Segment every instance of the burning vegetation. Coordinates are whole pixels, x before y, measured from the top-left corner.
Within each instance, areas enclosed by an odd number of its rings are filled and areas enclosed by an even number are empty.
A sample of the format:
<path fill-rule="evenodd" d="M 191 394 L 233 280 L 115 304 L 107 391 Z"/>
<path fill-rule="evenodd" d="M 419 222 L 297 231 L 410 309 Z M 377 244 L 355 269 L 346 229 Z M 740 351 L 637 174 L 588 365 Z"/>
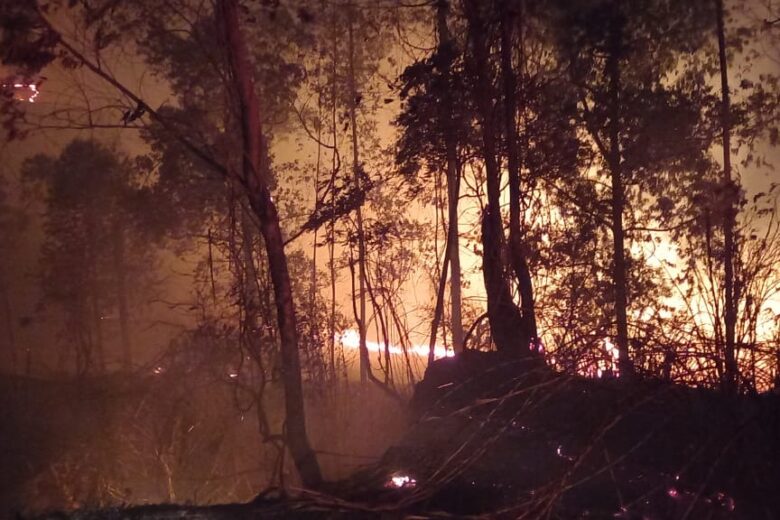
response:
<path fill-rule="evenodd" d="M 716 0 L 434 0 L 411 3 L 400 0 L 231 0 L 29 1 L 0 4 L 0 99 L 3 143 L 0 188 L 0 515 L 146 518 L 498 517 L 513 518 L 777 518 L 780 480 L 780 226 L 776 175 L 780 94 L 780 14 L 772 2 Z"/>

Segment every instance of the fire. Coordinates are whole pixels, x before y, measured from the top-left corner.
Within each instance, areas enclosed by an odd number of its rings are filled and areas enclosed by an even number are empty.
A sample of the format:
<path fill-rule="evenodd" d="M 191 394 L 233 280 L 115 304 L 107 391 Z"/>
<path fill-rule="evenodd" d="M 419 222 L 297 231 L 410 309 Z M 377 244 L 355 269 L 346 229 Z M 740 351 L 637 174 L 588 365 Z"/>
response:
<path fill-rule="evenodd" d="M 392 344 L 386 345 L 383 343 L 367 340 L 366 345 L 369 352 L 382 353 L 387 349 L 392 355 L 403 355 L 405 350 L 410 355 L 427 358 L 429 350 L 428 345 L 411 345 L 406 349 L 402 346 Z M 359 349 L 360 341 L 359 332 L 353 329 L 348 329 L 340 334 L 336 334 L 336 341 L 340 343 L 345 349 L 355 350 Z M 434 359 L 454 356 L 453 350 L 437 344 L 434 348 Z"/>
<path fill-rule="evenodd" d="M 417 481 L 412 477 L 408 475 L 402 474 L 395 474 L 390 477 L 390 479 L 386 482 L 385 487 L 402 489 L 400 488 L 411 488 L 416 487 Z"/>
<path fill-rule="evenodd" d="M 14 99 L 22 101 L 26 101 L 33 104 L 40 93 L 40 91 L 37 84 L 29 83 L 16 82 L 14 83 L 3 83 L 2 88 L 8 91 L 12 91 Z"/>

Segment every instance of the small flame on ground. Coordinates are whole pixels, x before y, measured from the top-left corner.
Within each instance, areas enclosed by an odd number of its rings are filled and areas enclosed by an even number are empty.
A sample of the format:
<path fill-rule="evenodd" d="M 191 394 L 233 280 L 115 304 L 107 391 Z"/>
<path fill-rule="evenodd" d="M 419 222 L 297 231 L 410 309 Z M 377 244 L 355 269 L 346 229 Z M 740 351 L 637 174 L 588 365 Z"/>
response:
<path fill-rule="evenodd" d="M 26 97 L 26 101 L 30 103 L 34 103 L 40 92 L 36 84 L 30 83 L 14 83 L 12 84 L 2 84 L 2 89 L 17 89 L 15 90 L 25 89 L 29 91 L 29 93 Z M 25 99 L 25 98 L 16 97 L 16 99 L 21 100 Z"/>
<path fill-rule="evenodd" d="M 400 474 L 396 474 L 391 476 L 389 480 L 386 484 L 386 487 L 395 488 L 399 489 L 402 488 L 408 488 L 415 487 L 417 483 L 416 479 L 408 475 Z"/>

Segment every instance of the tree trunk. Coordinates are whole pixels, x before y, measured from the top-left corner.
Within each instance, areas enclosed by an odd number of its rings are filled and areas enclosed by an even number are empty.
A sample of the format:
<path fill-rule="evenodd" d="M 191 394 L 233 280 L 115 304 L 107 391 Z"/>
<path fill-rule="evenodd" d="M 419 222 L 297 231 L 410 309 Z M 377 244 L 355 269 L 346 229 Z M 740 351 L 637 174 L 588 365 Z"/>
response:
<path fill-rule="evenodd" d="M 366 283 L 366 254 L 363 225 L 362 210 L 360 206 L 356 210 L 357 237 L 358 243 L 359 313 L 358 322 L 359 336 L 360 379 L 363 384 L 369 379 L 370 364 L 366 334 L 367 322 L 365 281 Z M 355 74 L 354 21 L 354 8 L 350 2 L 348 9 L 348 56 L 349 60 L 348 75 L 349 114 L 350 118 L 353 159 L 353 180 L 355 188 L 359 193 L 361 187 L 361 177 L 362 173 L 360 168 L 356 118 L 358 97 Z"/>
<path fill-rule="evenodd" d="M 738 371 L 735 352 L 736 308 L 734 269 L 735 249 L 734 231 L 736 215 L 735 202 L 736 188 L 733 184 L 731 170 L 731 131 L 730 96 L 728 78 L 728 68 L 726 52 L 725 29 L 723 0 L 714 0 L 716 9 L 721 89 L 721 124 L 723 155 L 723 205 L 724 209 L 723 220 L 724 248 L 724 313 L 723 317 L 725 333 L 723 389 L 731 393 L 738 391 Z"/>
<path fill-rule="evenodd" d="M 511 0 L 503 0 L 500 25 L 501 35 L 501 73 L 503 81 L 505 114 L 504 115 L 509 181 L 510 210 L 509 227 L 509 239 L 512 264 L 518 280 L 521 302 L 521 309 L 525 326 L 533 342 L 538 340 L 534 305 L 533 284 L 527 261 L 527 244 L 524 243 L 521 226 L 521 203 L 522 197 L 520 176 L 521 166 L 516 116 L 517 111 L 516 88 L 516 78 L 512 63 L 512 52 L 513 30 L 518 17 Z M 521 2 L 516 9 L 521 9 Z"/>
<path fill-rule="evenodd" d="M 274 292 L 281 343 L 282 375 L 285 398 L 286 426 L 285 430 L 287 444 L 304 486 L 317 487 L 321 485 L 322 478 L 317 458 L 309 443 L 306 429 L 304 400 L 301 377 L 296 320 L 292 290 L 282 234 L 276 207 L 269 190 L 269 170 L 261 152 L 263 137 L 251 63 L 239 20 L 237 0 L 221 0 L 219 4 L 223 21 L 232 77 L 239 100 L 243 147 L 241 182 L 247 187 L 251 206 L 259 219 L 261 233 L 264 240 Z"/>
<path fill-rule="evenodd" d="M 435 346 L 438 329 L 441 322 L 444 304 L 444 296 L 446 284 L 446 277 L 450 261 L 451 260 L 449 238 L 448 238 L 442 267 L 439 276 L 439 281 L 437 287 L 436 303 L 434 310 L 434 315 L 432 320 L 428 356 L 428 365 L 434 362 L 435 355 Z"/>
<path fill-rule="evenodd" d="M 125 234 L 123 225 L 118 218 L 114 223 L 113 238 L 114 242 L 113 246 L 116 287 L 120 329 L 120 334 L 122 350 L 122 366 L 125 371 L 132 370 L 132 346 L 130 337 L 129 322 L 129 311 L 127 289 L 127 274 L 125 254 Z"/>
<path fill-rule="evenodd" d="M 511 292 L 504 272 L 503 251 L 505 244 L 500 208 L 500 189 L 501 175 L 497 158 L 496 127 L 495 119 L 493 115 L 495 94 L 489 75 L 488 67 L 490 56 L 485 36 L 487 32 L 480 7 L 486 4 L 477 0 L 468 0 L 465 4 L 473 55 L 471 65 L 476 81 L 474 96 L 477 102 L 482 136 L 482 152 L 487 180 L 488 204 L 483 212 L 482 229 L 483 255 L 483 274 L 487 296 L 488 317 L 493 339 L 498 350 L 514 351 L 524 355 L 529 354 L 530 335 L 523 325 L 521 313 L 512 300 Z"/>
<path fill-rule="evenodd" d="M 336 195 L 335 191 L 337 171 L 339 167 L 337 108 L 337 63 L 338 47 L 336 10 L 334 5 L 332 9 L 332 52 L 331 75 L 331 131 L 333 147 L 331 158 L 331 168 L 330 183 L 332 196 L 331 207 L 331 217 L 329 225 L 329 267 L 331 295 L 329 323 L 330 340 L 329 351 L 332 385 L 336 385 L 337 370 L 336 365 L 336 283 L 337 279 L 335 261 Z"/>
<path fill-rule="evenodd" d="M 447 253 L 449 260 L 451 274 L 450 279 L 451 319 L 452 341 L 454 352 L 459 353 L 463 347 L 463 339 L 461 281 L 461 270 L 459 252 L 459 221 L 458 212 L 460 177 L 457 153 L 457 139 L 454 133 L 453 111 L 454 105 L 450 95 L 450 88 L 451 63 L 455 52 L 454 43 L 451 39 L 447 23 L 449 4 L 447 0 L 439 0 L 437 7 L 437 23 L 441 69 L 445 90 L 441 106 L 440 122 L 442 126 L 446 152 L 446 179 L 448 198 L 448 222 Z"/>
<path fill-rule="evenodd" d="M 617 344 L 619 353 L 618 368 L 622 377 L 631 378 L 634 372 L 629 350 L 629 339 L 627 321 L 627 286 L 623 221 L 624 199 L 624 190 L 622 176 L 622 157 L 620 139 L 620 98 L 619 94 L 621 86 L 620 61 L 623 44 L 623 21 L 619 13 L 614 13 L 609 31 L 606 67 L 606 72 L 609 83 L 609 155 L 606 159 L 610 170 L 612 194 L 611 200 L 613 245 L 613 284 L 617 330 Z"/>

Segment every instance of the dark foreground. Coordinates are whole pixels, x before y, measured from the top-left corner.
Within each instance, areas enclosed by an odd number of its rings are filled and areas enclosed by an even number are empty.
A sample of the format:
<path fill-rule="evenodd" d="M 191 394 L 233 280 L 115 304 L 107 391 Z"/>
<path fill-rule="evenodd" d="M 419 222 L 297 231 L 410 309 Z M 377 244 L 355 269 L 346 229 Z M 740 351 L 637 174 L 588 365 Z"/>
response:
<path fill-rule="evenodd" d="M 433 518 L 450 517 L 680 519 L 780 519 L 780 399 L 775 394 L 728 399 L 717 393 L 649 381 L 628 384 L 618 380 L 589 380 L 556 375 L 538 362 L 513 359 L 497 353 L 470 352 L 458 358 L 437 361 L 417 388 L 411 407 L 417 419 L 399 444 L 388 450 L 382 460 L 345 481 L 332 484 L 320 494 L 304 493 L 291 497 L 268 494 L 250 503 L 203 507 L 166 505 L 43 515 L 39 518 L 87 519 L 100 518 L 132 519 L 381 518 Z"/>

